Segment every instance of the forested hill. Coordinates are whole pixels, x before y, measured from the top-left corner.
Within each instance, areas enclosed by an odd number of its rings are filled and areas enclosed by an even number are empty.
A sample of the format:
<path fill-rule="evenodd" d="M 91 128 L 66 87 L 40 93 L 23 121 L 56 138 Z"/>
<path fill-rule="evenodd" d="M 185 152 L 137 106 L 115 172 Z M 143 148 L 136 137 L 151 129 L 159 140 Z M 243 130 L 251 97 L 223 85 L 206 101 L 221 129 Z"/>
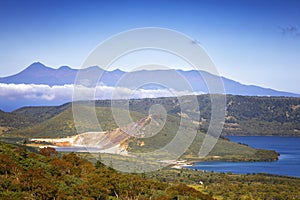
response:
<path fill-rule="evenodd" d="M 235 96 L 227 96 L 227 112 L 226 123 L 224 131 L 223 130 L 224 134 L 233 135 L 291 135 L 300 136 L 300 98 L 274 97 L 257 97 Z"/>
<path fill-rule="evenodd" d="M 226 118 L 223 133 L 223 135 L 286 135 L 300 136 L 300 98 L 284 97 L 273 97 L 241 96 L 227 95 L 227 105 Z M 60 114 L 67 109 L 71 107 L 71 103 L 60 106 L 48 107 L 25 107 L 9 113 L 0 111 L 0 133 L 19 129 L 22 130 L 25 128 L 41 123 L 45 123 Z M 142 99 L 130 100 L 130 109 L 137 112 L 147 114 L 151 106 L 155 104 L 162 104 L 170 115 L 179 117 L 180 107 L 177 98 L 168 98 Z M 211 105 L 209 95 L 198 95 L 198 99 L 200 111 L 200 118 L 199 129 L 205 132 L 209 124 Z M 112 103 L 108 100 L 96 101 L 96 107 L 109 107 Z M 184 115 L 195 121 L 195 115 L 192 111 Z"/>
<path fill-rule="evenodd" d="M 226 116 L 224 128 L 222 134 L 225 135 L 265 135 L 300 136 L 300 98 L 286 97 L 268 97 L 250 96 L 228 95 L 226 97 Z M 130 109 L 138 112 L 147 113 L 151 106 L 155 104 L 162 104 L 170 115 L 179 116 L 181 109 L 177 98 L 157 98 L 155 99 L 143 99 L 130 101 Z M 208 127 L 211 115 L 211 103 L 209 95 L 197 95 L 200 114 L 200 124 L 199 129 L 206 133 Z M 198 120 L 199 115 L 197 113 L 193 113 L 192 108 L 184 115 L 193 120 Z M 110 101 L 97 101 L 96 106 L 110 106 Z M 184 106 L 188 106 L 187 102 Z M 187 101 L 188 103 L 188 97 L 186 97 Z"/>

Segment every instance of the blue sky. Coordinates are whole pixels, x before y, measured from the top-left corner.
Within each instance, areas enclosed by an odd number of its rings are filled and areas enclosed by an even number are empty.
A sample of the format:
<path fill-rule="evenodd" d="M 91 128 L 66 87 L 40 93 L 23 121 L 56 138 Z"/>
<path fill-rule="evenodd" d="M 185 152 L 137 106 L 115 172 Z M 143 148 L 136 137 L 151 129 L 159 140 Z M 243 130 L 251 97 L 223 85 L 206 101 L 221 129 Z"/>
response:
<path fill-rule="evenodd" d="M 54 1 L 12 0 L 8 1 L 2 0 L 0 4 L 0 77 L 6 76 L 17 73 L 35 61 L 39 61 L 51 67 L 57 68 L 63 65 L 67 65 L 77 69 L 81 65 L 89 54 L 100 42 L 113 35 L 129 29 L 144 27 L 162 27 L 176 30 L 196 39 L 206 50 L 215 63 L 221 75 L 246 84 L 251 84 L 286 91 L 300 93 L 300 0 L 282 0 L 248 0 L 224 1 L 220 0 L 192 1 L 142 1 L 111 1 L 107 0 L 97 1 L 90 0 L 86 1 L 74 1 L 68 0 Z"/>

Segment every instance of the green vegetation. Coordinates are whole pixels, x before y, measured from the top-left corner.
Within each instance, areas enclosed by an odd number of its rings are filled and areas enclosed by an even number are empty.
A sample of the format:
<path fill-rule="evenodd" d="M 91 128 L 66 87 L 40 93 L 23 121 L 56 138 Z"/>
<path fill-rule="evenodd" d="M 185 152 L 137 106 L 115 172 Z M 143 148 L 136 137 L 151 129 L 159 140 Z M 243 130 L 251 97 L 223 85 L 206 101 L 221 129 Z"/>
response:
<path fill-rule="evenodd" d="M 33 126 L 32 125 L 40 123 L 46 120 L 51 118 L 60 113 L 69 107 L 70 107 L 70 104 L 63 104 L 65 105 L 57 106 L 46 106 L 28 107 L 24 107 L 14 111 L 10 113 L 4 112 L 0 110 L 0 127 L 2 126 L 11 128 L 16 129 Z"/>
<path fill-rule="evenodd" d="M 300 179 L 288 177 L 263 174 L 259 174 L 237 175 L 229 173 L 220 173 L 206 172 L 184 169 L 179 170 L 167 168 L 157 171 L 149 173 L 137 174 L 127 174 L 118 172 L 98 161 L 93 163 L 82 157 L 89 156 L 86 154 L 79 154 L 80 158 L 76 153 L 60 154 L 51 148 L 47 148 L 40 150 L 39 154 L 35 153 L 30 149 L 19 146 L 2 143 L 0 141 L 0 199 L 113 199 L 187 199 L 251 199 L 255 200 L 260 199 L 270 200 L 277 199 L 300 199 Z"/>
<path fill-rule="evenodd" d="M 225 125 L 224 134 L 231 135 L 287 135 L 300 136 L 300 98 L 276 97 L 256 97 L 234 96 L 228 96 L 227 99 L 228 104 L 227 109 L 228 114 L 227 117 L 227 125 Z M 229 128 L 233 126 L 234 128 Z M 237 126 L 233 125 L 237 124 Z"/>
<path fill-rule="evenodd" d="M 226 139 L 219 138 L 218 141 L 210 153 L 204 158 L 200 160 L 216 160 L 237 161 L 273 161 L 278 159 L 278 153 L 274 151 L 261 149 L 257 149 L 247 146 L 248 145 L 239 144 L 232 142 Z M 198 134 L 192 144 L 186 152 L 183 157 L 183 158 L 188 160 L 191 161 L 195 161 L 199 160 L 196 155 L 198 155 L 199 148 L 199 144 L 203 144 L 202 143 L 204 135 Z"/>
<path fill-rule="evenodd" d="M 61 112 L 53 117 L 35 125 L 20 129 L 10 131 L 7 135 L 15 135 L 32 138 L 37 137 L 50 137 L 50 138 L 71 136 L 78 134 L 76 128 L 74 124 L 74 120 L 72 110 L 70 106 Z M 97 107 L 96 112 L 98 119 L 101 125 L 101 130 L 106 131 L 111 130 L 117 128 L 117 126 L 114 119 L 110 108 Z M 80 122 L 78 125 L 82 132 L 79 133 L 91 131 L 99 131 L 98 124 L 94 124 L 88 121 Z M 141 119 L 144 116 L 140 113 L 132 112 L 131 117 L 135 120 Z M 88 112 L 92 111 L 92 107 L 85 106 L 83 110 L 84 112 Z M 122 112 L 121 110 L 118 112 Z"/>
<path fill-rule="evenodd" d="M 285 136 L 289 135 L 294 136 L 300 136 L 300 98 L 284 97 L 259 97 L 226 95 L 227 103 L 225 124 L 222 135 L 281 135 Z M 178 116 L 181 111 L 177 98 L 158 98 L 156 99 L 150 99 L 132 100 L 130 103 L 130 109 L 143 113 L 148 111 L 152 104 L 162 104 L 170 115 Z M 197 95 L 200 113 L 200 129 L 202 132 L 206 132 L 210 121 L 211 106 L 210 95 Z M 199 121 L 197 113 L 193 113 L 194 108 L 185 109 L 186 115 L 192 120 Z M 183 98 L 184 106 L 188 108 L 189 96 Z M 108 103 L 100 101 L 96 101 L 98 106 L 104 106 Z"/>
<path fill-rule="evenodd" d="M 237 175 L 229 173 L 217 173 L 197 171 L 185 169 L 178 170 L 167 168 L 156 172 L 140 174 L 128 174 L 120 173 L 98 162 L 88 153 L 73 154 L 59 154 L 50 148 L 41 150 L 38 155 L 33 148 L 0 143 L 0 199 L 119 199 L 177 199 L 241 199 L 300 199 L 300 179 L 288 177 L 259 174 Z M 227 112 L 223 135 L 289 135 L 300 136 L 300 98 L 270 97 L 255 97 L 233 96 L 228 95 L 227 100 Z M 198 120 L 194 109 L 189 109 L 188 96 L 182 99 L 187 108 L 185 113 L 181 113 L 177 98 L 166 98 L 131 100 L 129 104 L 131 117 L 137 122 L 147 115 L 151 106 L 157 104 L 163 105 L 168 113 L 166 122 L 162 130 L 151 138 L 130 138 L 126 141 L 128 145 L 128 151 L 132 153 L 139 152 L 148 152 L 164 146 L 174 138 L 178 130 L 180 122 L 179 114 L 187 120 L 191 120 L 198 123 L 197 133 L 193 142 L 181 158 L 192 162 L 199 161 L 198 154 L 208 126 L 210 117 L 210 99 L 208 95 L 199 95 L 198 98 L 201 116 Z M 78 134 L 75 128 L 71 104 L 67 104 L 56 107 L 26 107 L 10 113 L 0 111 L 0 128 L 1 140 L 9 143 L 28 144 L 28 138 L 39 137 L 64 137 Z M 262 149 L 255 149 L 243 144 L 237 144 L 221 137 L 209 155 L 201 160 L 259 161 L 269 161 L 276 160 L 278 156 L 276 152 Z M 96 101 L 96 113 L 103 131 L 110 131 L 117 127 L 110 108 L 111 101 Z M 82 131 L 98 131 L 97 125 L 83 120 L 78 128 Z M 113 157 L 116 165 L 122 161 L 135 159 L 131 157 L 126 157 L 119 155 L 104 154 L 100 156 Z M 83 107 L 88 111 L 92 107 Z M 155 118 L 157 123 L 161 118 Z M 185 137 L 189 137 L 188 130 Z M 124 112 L 121 108 L 118 112 Z"/>
<path fill-rule="evenodd" d="M 98 162 L 95 165 L 85 159 L 80 158 L 74 153 L 65 154 L 60 156 L 53 148 L 42 149 L 39 154 L 34 153 L 22 147 L 0 143 L 0 198 L 3 199 L 93 199 L 172 199 L 213 199 L 211 195 L 205 194 L 183 183 L 176 184 L 174 183 L 167 183 L 143 176 L 131 174 L 122 174 Z"/>
<path fill-rule="evenodd" d="M 278 159 L 278 154 L 274 151 L 258 149 L 255 149 L 246 145 L 238 144 L 222 138 L 219 138 L 218 141 L 210 153 L 205 158 L 201 158 L 201 160 L 216 160 L 239 161 L 273 161 Z M 163 128 L 159 133 L 154 136 L 150 138 L 131 139 L 128 141 L 129 145 L 129 152 L 150 152 L 156 149 L 159 149 L 165 146 L 176 136 L 179 126 L 179 118 L 169 115 Z M 198 131 L 192 143 L 181 158 L 190 161 L 199 161 L 198 153 L 205 137 L 205 134 L 200 131 Z M 186 139 L 190 136 L 187 133 L 186 138 L 181 139 Z M 189 128 L 187 126 L 186 131 L 188 132 Z M 141 142 L 144 146 L 140 146 Z"/>
<path fill-rule="evenodd" d="M 222 173 L 206 172 L 182 169 L 183 170 L 165 169 L 147 175 L 161 181 L 175 183 L 184 183 L 204 193 L 212 195 L 216 199 L 232 200 L 236 199 L 238 200 L 243 199 L 248 200 L 275 200 L 300 199 L 300 193 L 299 189 L 300 185 L 300 179 L 282 176 L 263 174 L 255 174 L 239 175 L 228 173 Z"/>
<path fill-rule="evenodd" d="M 21 129 L 9 134 L 13 134 L 26 138 L 47 137 L 51 138 L 71 136 L 77 134 L 74 123 L 71 106 L 59 114 L 43 122 L 27 128 Z M 208 160 L 220 160 L 243 161 L 266 161 L 277 160 L 278 154 L 274 151 L 254 149 L 254 148 L 244 145 L 234 143 L 224 139 L 220 138 L 215 146 L 208 156 L 203 159 Z M 128 147 L 128 151 L 132 153 L 137 152 L 150 152 L 163 147 L 171 141 L 176 135 L 180 125 L 180 120 L 177 116 L 171 115 L 167 115 L 167 119 L 162 129 L 155 135 L 149 138 L 129 138 L 127 141 Z M 102 130 L 107 131 L 117 128 L 111 109 L 106 107 L 96 107 L 96 113 L 101 126 Z M 192 144 L 181 158 L 190 161 L 199 161 L 198 153 L 203 142 L 205 134 L 198 130 Z M 81 121 L 79 124 L 81 130 L 85 131 L 97 131 L 97 124 L 90 123 L 89 121 Z M 146 115 L 131 110 L 130 114 L 134 121 L 142 120 L 140 119 Z M 185 129 L 186 133 L 183 139 L 190 140 L 190 133 L 196 130 L 190 130 L 197 127 L 190 127 L 188 122 Z M 93 108 L 86 106 L 82 106 L 81 113 L 88 112 Z M 164 122 L 158 116 L 152 120 L 158 124 L 162 124 Z M 124 112 L 124 110 L 119 109 L 118 112 Z M 129 121 L 125 123 L 126 125 Z"/>
<path fill-rule="evenodd" d="M 37 115 L 41 118 L 46 120 L 31 126 L 9 131 L 3 136 L 10 137 L 15 136 L 26 138 L 46 137 L 50 138 L 65 137 L 78 134 L 75 128 L 72 109 L 68 104 L 58 107 L 22 108 L 24 109 L 17 110 L 19 116 L 33 116 Z M 130 114 L 133 120 L 136 121 L 141 120 L 147 113 L 151 105 L 161 103 L 169 109 L 166 122 L 160 132 L 152 137 L 143 139 L 129 138 L 127 142 L 128 146 L 128 151 L 132 153 L 137 152 L 150 152 L 156 149 L 159 149 L 167 144 L 176 136 L 180 123 L 180 119 L 177 114 L 178 113 L 177 108 L 172 106 L 177 103 L 171 98 L 162 98 L 160 99 L 151 99 L 133 100 L 130 104 L 136 111 L 131 111 Z M 242 161 L 269 161 L 276 160 L 278 156 L 277 152 L 266 150 L 261 150 L 252 148 L 246 145 L 237 144 L 221 138 L 207 157 L 201 160 L 219 160 Z M 107 107 L 100 107 L 105 105 L 108 106 L 108 101 L 97 101 L 96 113 L 102 129 L 104 131 L 108 131 L 117 128 L 111 109 Z M 190 161 L 199 161 L 198 154 L 205 136 L 200 127 L 192 144 L 181 158 Z M 92 123 L 87 120 L 79 123 L 79 128 L 82 132 L 79 133 L 91 131 L 98 131 L 98 123 Z M 209 101 L 208 96 L 201 95 L 197 98 L 206 98 L 198 102 L 205 104 Z M 88 112 L 94 108 L 87 106 L 82 106 L 81 113 Z M 189 139 L 191 130 L 192 127 L 186 127 L 186 136 L 184 139 Z M 158 117 L 159 118 L 152 119 L 160 125 L 162 120 Z M 187 113 L 187 116 L 192 116 L 194 113 Z M 142 108 L 146 109 L 139 112 L 137 111 Z M 51 119 L 47 119 L 47 117 L 54 115 Z M 124 112 L 123 110 L 119 109 L 118 112 Z M 16 113 L 6 113 L 8 114 L 12 114 L 16 115 Z M 45 112 L 40 111 L 45 109 Z M 7 139 L 3 141 L 8 141 Z"/>
<path fill-rule="evenodd" d="M 300 98 L 284 97 L 260 97 L 227 95 L 227 109 L 226 118 L 223 135 L 287 135 L 300 136 Z M 10 113 L 0 111 L 0 127 L 5 127 L 4 132 L 11 132 L 18 129 L 21 129 L 35 125 L 48 120 L 63 112 L 67 109 L 71 107 L 70 103 L 59 106 L 47 107 L 25 107 Z M 130 100 L 129 105 L 130 109 L 139 113 L 148 114 L 149 108 L 155 104 L 160 104 L 164 106 L 169 115 L 178 116 L 181 110 L 177 98 L 140 99 Z M 185 113 L 191 120 L 199 121 L 200 125 L 199 129 L 206 133 L 210 118 L 211 104 L 209 95 L 197 95 L 200 113 L 200 118 L 193 112 L 194 108 Z M 102 100 L 95 103 L 97 107 L 110 107 L 112 103 L 108 100 Z M 11 131 L 5 131 L 8 127 Z M 188 99 L 188 97 L 184 97 L 183 99 Z M 188 100 L 185 106 L 188 106 Z"/>

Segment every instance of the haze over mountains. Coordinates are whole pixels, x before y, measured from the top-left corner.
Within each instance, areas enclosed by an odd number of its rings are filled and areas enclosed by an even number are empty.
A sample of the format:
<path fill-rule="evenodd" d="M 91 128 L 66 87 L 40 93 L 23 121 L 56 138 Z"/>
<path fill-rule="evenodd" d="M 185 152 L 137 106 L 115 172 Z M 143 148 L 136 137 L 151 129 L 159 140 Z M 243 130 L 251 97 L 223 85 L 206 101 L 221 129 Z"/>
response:
<path fill-rule="evenodd" d="M 11 76 L 0 78 L 0 109 L 6 111 L 10 111 L 23 106 L 46 105 L 58 105 L 72 100 L 73 86 L 79 71 L 82 77 L 93 80 L 97 80 L 101 76 L 98 82 L 96 99 L 110 99 L 115 87 L 122 88 L 120 94 L 130 94 L 135 91 L 133 98 L 158 97 L 182 95 L 189 94 L 195 92 L 198 94 L 205 93 L 209 93 L 205 80 L 212 82 L 217 81 L 220 77 L 203 71 L 190 70 L 192 71 L 172 70 L 145 70 L 129 72 L 125 72 L 118 69 L 113 71 L 106 71 L 99 67 L 95 66 L 81 70 L 77 69 L 73 69 L 67 66 L 60 67 L 59 69 L 54 69 L 46 66 L 41 63 L 37 62 L 31 65 L 21 72 Z M 245 85 L 221 76 L 226 94 L 254 96 L 277 96 L 300 97 L 299 94 L 284 92 L 252 85 Z"/>

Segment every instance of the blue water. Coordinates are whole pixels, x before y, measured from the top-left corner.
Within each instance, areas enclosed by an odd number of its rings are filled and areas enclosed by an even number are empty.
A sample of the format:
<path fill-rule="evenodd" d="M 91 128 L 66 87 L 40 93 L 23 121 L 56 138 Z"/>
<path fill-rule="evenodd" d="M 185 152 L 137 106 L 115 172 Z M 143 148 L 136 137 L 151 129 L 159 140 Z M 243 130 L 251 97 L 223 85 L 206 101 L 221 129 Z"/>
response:
<path fill-rule="evenodd" d="M 292 176 L 296 177 L 300 177 L 300 137 L 289 137 L 249 136 L 232 136 L 228 137 L 231 141 L 244 143 L 256 148 L 260 148 L 274 150 L 280 154 L 278 161 L 268 162 L 213 162 L 215 161 L 207 162 L 200 162 L 189 168 L 203 170 L 207 171 L 222 172 L 230 172 L 238 174 L 257 173 L 267 173 L 271 174 Z"/>

